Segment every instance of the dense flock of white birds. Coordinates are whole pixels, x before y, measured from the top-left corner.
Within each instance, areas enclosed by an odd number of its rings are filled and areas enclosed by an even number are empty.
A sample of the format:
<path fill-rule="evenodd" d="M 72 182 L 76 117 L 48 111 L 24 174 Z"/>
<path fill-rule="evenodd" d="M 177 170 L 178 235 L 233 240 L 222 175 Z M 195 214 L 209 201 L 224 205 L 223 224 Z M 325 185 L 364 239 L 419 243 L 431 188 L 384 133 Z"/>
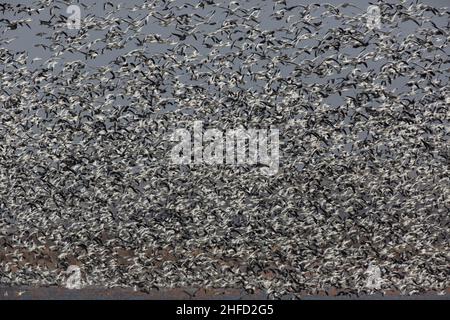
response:
<path fill-rule="evenodd" d="M 408 294 L 449 289 L 449 263 L 450 161 L 449 10 L 416 2 L 380 1 L 381 28 L 367 28 L 367 7 L 344 3 L 337 5 L 322 3 L 301 5 L 294 1 L 197 1 L 81 2 L 81 29 L 72 31 L 66 27 L 68 1 L 40 0 L 30 4 L 0 3 L 0 285 L 62 286 L 68 265 L 79 265 L 85 286 L 153 288 L 233 288 L 267 293 L 269 297 L 294 297 L 321 292 L 366 293 L 367 266 L 375 265 L 381 269 L 381 292 L 394 291 Z M 280 130 L 280 169 L 274 177 L 261 175 L 258 166 L 196 165 L 183 166 L 170 164 L 170 133 L 177 128 L 189 127 L 196 120 L 201 120 L 206 128 L 276 128 Z"/>

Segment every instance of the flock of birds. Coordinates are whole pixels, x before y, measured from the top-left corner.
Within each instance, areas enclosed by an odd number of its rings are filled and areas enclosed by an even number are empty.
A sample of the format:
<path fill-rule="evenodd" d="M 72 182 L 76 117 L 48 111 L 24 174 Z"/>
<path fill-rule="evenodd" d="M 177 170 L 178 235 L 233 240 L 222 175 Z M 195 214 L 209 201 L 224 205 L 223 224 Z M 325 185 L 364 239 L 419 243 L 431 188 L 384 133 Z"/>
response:
<path fill-rule="evenodd" d="M 450 162 L 449 10 L 414 1 L 379 1 L 381 28 L 368 27 L 367 7 L 356 4 L 300 3 L 294 0 L 260 1 L 243 0 L 235 1 L 202 0 L 188 1 L 85 1 L 39 0 L 27 5 L 13 1 L 0 4 L 0 286 L 42 286 L 63 285 L 68 266 L 78 266 L 85 286 L 130 287 L 145 291 L 163 288 L 236 288 L 252 292 L 265 292 L 269 298 L 300 297 L 309 294 L 367 294 L 366 271 L 370 265 L 381 269 L 380 291 L 412 294 L 430 291 L 445 293 L 450 286 L 449 250 Z M 198 165 L 172 165 L 168 156 L 173 145 L 169 135 L 175 128 L 188 128 L 197 119 L 207 128 L 276 128 L 280 130 L 280 170 L 275 176 L 262 176 L 256 166 Z M 77 3 L 81 10 L 81 29 L 68 29 L 66 7 Z"/>

